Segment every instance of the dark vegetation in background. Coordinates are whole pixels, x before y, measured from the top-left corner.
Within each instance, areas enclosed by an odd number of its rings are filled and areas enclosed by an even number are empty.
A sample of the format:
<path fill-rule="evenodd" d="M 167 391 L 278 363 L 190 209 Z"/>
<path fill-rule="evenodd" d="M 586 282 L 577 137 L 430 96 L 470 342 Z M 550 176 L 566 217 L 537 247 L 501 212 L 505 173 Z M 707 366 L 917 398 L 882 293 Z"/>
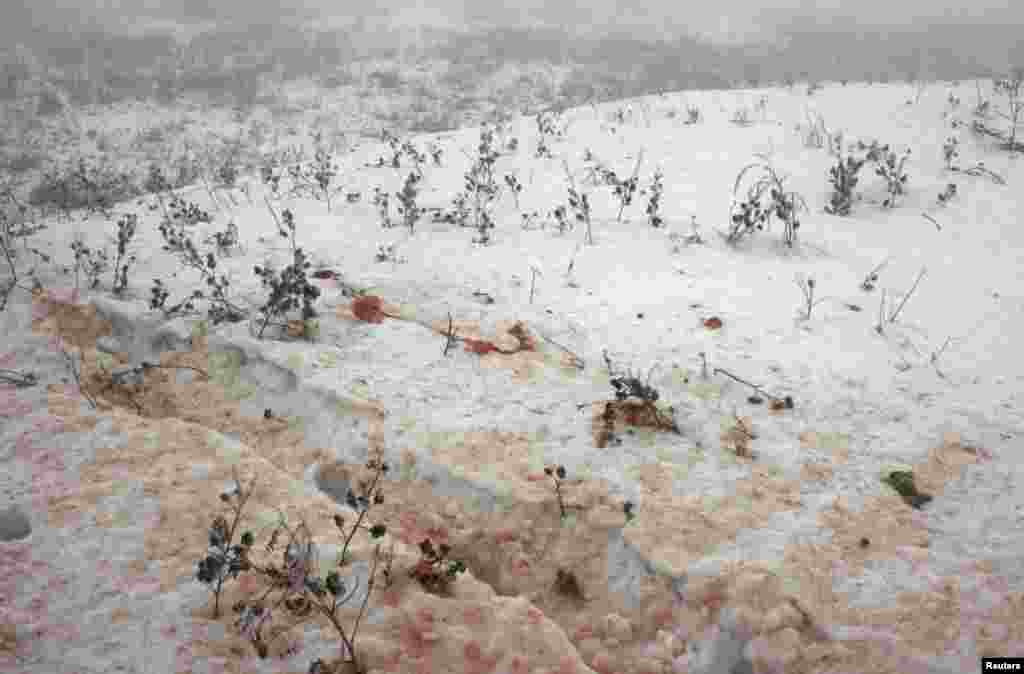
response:
<path fill-rule="evenodd" d="M 424 58 L 448 61 L 452 66 L 445 83 L 464 91 L 506 63 L 520 63 L 531 73 L 548 64 L 573 66 L 573 75 L 557 90 L 548 92 L 557 104 L 572 105 L 590 100 L 641 95 L 663 90 L 720 88 L 823 80 L 884 82 L 921 78 L 954 80 L 991 76 L 1024 59 L 1024 47 L 1013 26 L 933 24 L 922 28 L 887 28 L 884 32 L 835 22 L 824 26 L 811 20 L 791 22 L 776 44 L 721 45 L 690 38 L 657 41 L 638 34 L 569 39 L 559 28 L 506 28 L 464 33 L 434 29 L 421 30 L 419 48 L 398 50 L 398 31 L 382 32 L 358 21 L 351 30 L 324 31 L 286 22 L 253 19 L 246 25 L 214 23 L 206 30 L 179 41 L 167 35 L 114 35 L 82 25 L 51 26 L 17 32 L 0 47 L 0 100 L 12 100 L 29 90 L 29 80 L 42 80 L 64 91 L 73 104 L 106 103 L 128 98 L 150 98 L 169 101 L 184 93 L 200 92 L 239 104 L 253 104 L 266 78 L 289 80 L 313 74 L 332 87 L 350 81 L 341 68 L 367 58 L 402 59 L 408 68 Z M 397 90 L 405 85 L 399 74 L 377 70 L 371 79 L 384 90 Z"/>

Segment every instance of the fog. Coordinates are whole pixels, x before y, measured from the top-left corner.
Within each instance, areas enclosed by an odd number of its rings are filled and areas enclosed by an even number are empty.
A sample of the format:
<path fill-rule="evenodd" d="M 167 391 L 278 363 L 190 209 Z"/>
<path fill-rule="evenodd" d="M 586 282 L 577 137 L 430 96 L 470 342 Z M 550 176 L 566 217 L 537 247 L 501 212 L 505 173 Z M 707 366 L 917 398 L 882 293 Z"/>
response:
<path fill-rule="evenodd" d="M 795 24 L 805 30 L 818 24 L 827 31 L 837 26 L 864 27 L 883 32 L 886 27 L 926 29 L 931 24 L 967 23 L 1014 24 L 1024 27 L 1024 4 L 987 0 L 969 3 L 946 0 L 917 0 L 898 2 L 887 0 L 774 0 L 768 3 L 743 0 L 719 0 L 715 3 L 678 0 L 559 0 L 520 0 L 514 4 L 496 0 L 383 0 L 373 3 L 339 2 L 335 0 L 220 0 L 214 3 L 196 0 L 39 0 L 28 7 L 16 3 L 0 11 L 8 32 L 30 20 L 39 26 L 51 21 L 62 23 L 102 24 L 116 31 L 128 28 L 126 17 L 174 19 L 185 21 L 213 20 L 238 22 L 303 20 L 324 24 L 348 23 L 358 18 L 385 17 L 395 25 L 410 27 L 418 25 L 451 29 L 498 27 L 558 26 L 578 34 L 595 36 L 616 32 L 658 40 L 690 35 L 723 42 L 771 40 Z"/>
<path fill-rule="evenodd" d="M 550 26 L 577 27 L 586 32 L 601 32 L 627 29 L 633 32 L 649 31 L 654 34 L 691 35 L 726 38 L 735 33 L 744 33 L 750 36 L 769 35 L 792 21 L 819 21 L 825 24 L 839 20 L 875 27 L 921 25 L 962 21 L 1024 24 L 1024 6 L 997 0 L 985 0 L 969 3 L 946 0 L 913 0 L 895 3 L 890 0 L 774 0 L 768 3 L 743 0 L 720 0 L 714 3 L 682 0 L 562 0 L 556 3 L 545 0 L 521 0 L 513 4 L 495 0 L 393 0 L 375 3 L 396 17 L 409 16 L 444 25 L 485 24 L 503 26 L 524 26 L 539 23 Z M 318 12 L 348 14 L 337 2 L 306 0 L 305 7 Z"/>
<path fill-rule="evenodd" d="M 948 0 L 894 3 L 888 0 L 773 0 L 768 4 L 723 0 L 712 3 L 681 0 L 520 0 L 514 4 L 491 0 L 381 0 L 370 4 L 337 0 L 71 0 L 41 0 L 5 6 L 0 12 L 0 99 L 9 100 L 38 91 L 43 82 L 54 85 L 78 103 L 145 96 L 147 86 L 161 87 L 169 101 L 185 90 L 223 91 L 231 81 L 235 97 L 254 98 L 269 76 L 289 81 L 311 76 L 339 84 L 357 79 L 388 62 L 386 81 L 420 87 L 400 73 L 430 66 L 456 86 L 506 87 L 497 70 L 517 70 L 516 82 L 542 74 L 550 81 L 553 66 L 569 79 L 556 84 L 552 96 L 581 101 L 599 91 L 622 97 L 665 89 L 729 87 L 800 81 L 878 81 L 929 79 L 957 80 L 998 76 L 1024 64 L 1024 3 L 1003 7 L 995 0 L 956 4 Z"/>

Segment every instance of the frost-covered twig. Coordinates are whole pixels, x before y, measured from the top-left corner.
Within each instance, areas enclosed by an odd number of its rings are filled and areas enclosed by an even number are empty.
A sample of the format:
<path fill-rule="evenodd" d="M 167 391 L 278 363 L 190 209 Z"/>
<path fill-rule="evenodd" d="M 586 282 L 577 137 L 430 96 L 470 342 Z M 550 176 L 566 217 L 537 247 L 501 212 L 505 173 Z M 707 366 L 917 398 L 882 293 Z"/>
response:
<path fill-rule="evenodd" d="M 922 268 L 909 292 L 905 295 L 902 301 L 890 315 L 888 319 L 888 323 L 894 323 L 904 306 L 915 291 L 920 281 L 926 272 L 926 268 Z"/>

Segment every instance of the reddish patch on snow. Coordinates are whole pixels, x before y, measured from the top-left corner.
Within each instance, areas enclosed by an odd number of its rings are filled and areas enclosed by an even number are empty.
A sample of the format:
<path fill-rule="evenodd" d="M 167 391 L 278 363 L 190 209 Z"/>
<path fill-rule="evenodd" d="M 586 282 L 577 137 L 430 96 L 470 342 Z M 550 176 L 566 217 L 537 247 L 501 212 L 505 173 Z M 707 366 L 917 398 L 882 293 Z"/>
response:
<path fill-rule="evenodd" d="M 397 608 L 400 603 L 400 593 L 395 590 L 389 590 L 381 593 L 381 600 L 382 604 L 390 608 Z"/>
<path fill-rule="evenodd" d="M 417 610 L 416 615 L 417 619 L 426 626 L 432 626 L 435 618 L 432 608 L 424 607 Z"/>
<path fill-rule="evenodd" d="M 469 641 L 464 646 L 463 651 L 463 655 L 466 660 L 473 661 L 480 661 L 482 658 L 482 650 L 478 641 Z"/>
<path fill-rule="evenodd" d="M 467 352 L 476 353 L 482 355 L 497 351 L 496 346 L 492 343 L 485 340 L 478 340 L 470 338 L 464 338 L 465 345 L 465 349 Z"/>
<path fill-rule="evenodd" d="M 528 661 L 525 657 L 518 655 L 514 655 L 510 662 L 511 674 L 527 674 L 530 670 Z"/>
<path fill-rule="evenodd" d="M 607 654 L 603 653 L 597 653 L 593 658 L 591 662 L 591 667 L 600 674 L 611 674 L 610 669 L 611 665 L 610 658 Z"/>
<path fill-rule="evenodd" d="M 255 573 L 243 573 L 239 578 L 238 586 L 241 592 L 248 595 L 254 594 L 259 591 L 260 587 L 259 579 Z"/>
<path fill-rule="evenodd" d="M 703 323 L 704 327 L 714 330 L 720 329 L 722 327 L 723 323 L 721 319 L 717 317 L 712 317 L 707 319 Z"/>
<path fill-rule="evenodd" d="M 663 607 L 655 611 L 653 615 L 653 619 L 656 626 L 661 627 L 668 625 L 674 624 L 675 620 L 675 614 L 672 607 Z"/>
<path fill-rule="evenodd" d="M 518 576 L 526 575 L 529 571 L 529 562 L 523 558 L 518 558 L 512 564 L 512 573 Z"/>
<path fill-rule="evenodd" d="M 353 313 L 357 319 L 371 323 L 382 323 L 385 315 L 382 310 L 383 304 L 383 300 L 379 297 L 366 295 L 357 297 L 353 299 L 351 308 Z"/>
<path fill-rule="evenodd" d="M 556 674 L 577 674 L 577 667 L 575 661 L 568 656 L 564 656 L 561 660 L 558 670 L 556 670 Z"/>
<path fill-rule="evenodd" d="M 467 660 L 466 665 L 466 674 L 488 674 L 493 671 L 497 664 L 498 658 L 492 655 L 473 660 Z"/>
<path fill-rule="evenodd" d="M 448 533 L 446 527 L 431 527 L 425 530 L 425 536 L 432 540 L 433 542 L 442 543 L 447 543 L 449 539 Z"/>
<path fill-rule="evenodd" d="M 422 541 L 424 532 L 417 526 L 418 522 L 416 514 L 408 511 L 402 514 L 399 519 L 399 530 L 397 537 L 404 543 L 411 545 L 417 545 Z"/>
<path fill-rule="evenodd" d="M 572 640 L 575 642 L 579 642 L 594 637 L 594 630 L 592 625 L 588 624 L 583 624 L 576 628 L 573 634 Z"/>

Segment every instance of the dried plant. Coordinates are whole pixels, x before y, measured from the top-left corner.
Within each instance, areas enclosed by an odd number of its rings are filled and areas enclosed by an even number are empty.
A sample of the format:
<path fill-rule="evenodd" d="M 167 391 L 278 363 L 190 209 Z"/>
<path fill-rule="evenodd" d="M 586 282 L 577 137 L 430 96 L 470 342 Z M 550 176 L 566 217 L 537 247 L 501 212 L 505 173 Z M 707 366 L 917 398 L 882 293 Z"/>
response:
<path fill-rule="evenodd" d="M 651 185 L 649 189 L 650 194 L 646 208 L 647 219 L 651 226 L 656 228 L 660 227 L 664 224 L 664 220 L 661 214 L 661 201 L 664 193 L 663 174 L 659 168 L 654 174 Z"/>
<path fill-rule="evenodd" d="M 804 304 L 803 306 L 804 312 L 803 316 L 804 320 L 810 320 L 813 307 L 822 302 L 828 298 L 815 298 L 816 280 L 812 277 L 803 278 L 798 276 L 796 282 L 804 297 Z"/>
<path fill-rule="evenodd" d="M 591 209 L 588 195 L 579 191 L 576 186 L 575 181 L 570 170 L 567 162 L 563 160 L 563 167 L 568 183 L 568 199 L 570 208 L 573 210 L 575 221 L 584 223 L 586 226 L 586 240 L 588 245 L 594 245 L 592 233 L 591 218 Z M 560 228 L 561 227 L 564 217 L 559 219 Z"/>
<path fill-rule="evenodd" d="M 745 237 L 768 227 L 773 217 L 778 218 L 784 224 L 784 243 L 791 248 L 794 244 L 800 223 L 797 213 L 801 210 L 807 210 L 806 204 L 801 196 L 795 192 L 786 190 L 784 180 L 766 160 L 745 166 L 739 173 L 734 183 L 732 203 L 730 209 L 731 226 L 725 240 L 730 244 L 736 244 Z M 738 197 L 739 191 L 745 177 L 750 171 L 756 171 L 754 180 L 748 185 L 743 199 Z"/>

